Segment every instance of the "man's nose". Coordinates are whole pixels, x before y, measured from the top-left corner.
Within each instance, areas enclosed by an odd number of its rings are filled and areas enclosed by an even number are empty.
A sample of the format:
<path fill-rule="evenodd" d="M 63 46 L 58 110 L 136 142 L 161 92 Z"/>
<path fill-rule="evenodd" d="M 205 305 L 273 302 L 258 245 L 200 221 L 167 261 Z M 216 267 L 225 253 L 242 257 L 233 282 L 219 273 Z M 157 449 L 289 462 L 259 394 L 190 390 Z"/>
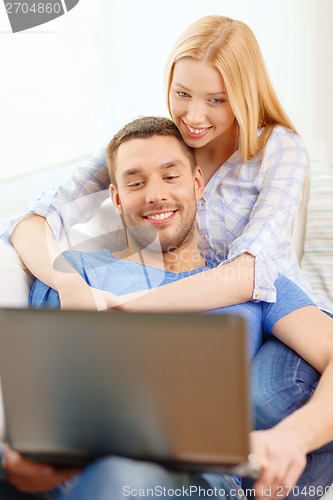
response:
<path fill-rule="evenodd" d="M 149 203 L 160 203 L 166 201 L 168 198 L 168 187 L 166 183 L 161 179 L 150 179 L 146 186 L 146 202 Z"/>
<path fill-rule="evenodd" d="M 199 100 L 192 99 L 188 104 L 187 114 L 187 118 L 190 125 L 194 126 L 203 124 L 205 120 L 205 106 L 203 102 Z"/>

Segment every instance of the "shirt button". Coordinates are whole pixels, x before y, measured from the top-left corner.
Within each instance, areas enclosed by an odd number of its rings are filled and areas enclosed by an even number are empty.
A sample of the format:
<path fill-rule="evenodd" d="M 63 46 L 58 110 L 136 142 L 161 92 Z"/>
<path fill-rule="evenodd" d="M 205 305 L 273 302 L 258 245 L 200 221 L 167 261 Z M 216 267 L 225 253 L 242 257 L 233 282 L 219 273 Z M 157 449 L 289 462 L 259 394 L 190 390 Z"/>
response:
<path fill-rule="evenodd" d="M 255 298 L 259 298 L 259 293 L 256 293 L 255 296 Z"/>

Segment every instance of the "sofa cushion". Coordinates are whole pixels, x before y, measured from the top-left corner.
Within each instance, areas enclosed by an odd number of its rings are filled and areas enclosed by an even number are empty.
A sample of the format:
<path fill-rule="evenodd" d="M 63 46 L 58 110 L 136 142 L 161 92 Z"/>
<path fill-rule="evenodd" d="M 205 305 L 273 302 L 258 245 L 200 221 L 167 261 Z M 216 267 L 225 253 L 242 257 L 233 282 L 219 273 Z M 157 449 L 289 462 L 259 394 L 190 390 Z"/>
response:
<path fill-rule="evenodd" d="M 301 262 L 301 268 L 307 272 L 312 286 L 315 289 L 324 292 L 332 304 L 333 308 L 333 167 L 331 167 L 319 162 L 311 162 L 311 182 L 309 196 L 303 256 Z"/>
<path fill-rule="evenodd" d="M 0 241 L 0 307 L 9 307 L 24 308 L 28 306 L 28 298 L 33 279 L 31 275 L 30 275 L 12 246 L 4 243 Z"/>

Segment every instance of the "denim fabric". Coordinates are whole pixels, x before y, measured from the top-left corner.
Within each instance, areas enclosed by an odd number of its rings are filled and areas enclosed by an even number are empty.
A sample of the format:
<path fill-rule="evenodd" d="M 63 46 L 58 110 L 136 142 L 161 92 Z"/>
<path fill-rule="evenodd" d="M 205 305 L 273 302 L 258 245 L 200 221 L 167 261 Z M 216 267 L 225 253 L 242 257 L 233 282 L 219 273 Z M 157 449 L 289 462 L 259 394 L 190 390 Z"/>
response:
<path fill-rule="evenodd" d="M 284 418 L 306 403 L 311 396 L 319 380 L 319 373 L 293 351 L 278 340 L 274 338 L 267 341 L 260 349 L 253 360 L 251 374 L 251 385 L 254 422 L 255 429 L 264 429 L 272 427 Z M 333 482 L 333 441 L 308 455 L 307 460 L 307 466 L 298 483 L 300 491 L 306 486 L 314 486 L 319 493 L 321 488 L 329 487 Z M 304 500 L 304 493 L 297 495 L 289 495 L 287 498 Z M 310 496 L 314 500 L 320 498 L 321 494 Z M 246 482 L 248 488 L 251 484 Z"/>
<path fill-rule="evenodd" d="M 235 499 L 246 500 L 244 495 L 235 495 L 236 492 L 242 492 L 240 485 L 233 476 L 214 474 L 201 474 L 170 471 L 156 464 L 135 461 L 117 457 L 109 457 L 95 462 L 82 473 L 72 491 L 63 500 L 103 500 L 126 500 L 127 497 L 132 498 L 130 490 L 135 489 L 133 496 L 139 496 L 139 489 L 150 489 L 149 498 L 188 498 L 192 487 L 190 499 L 197 500 L 204 496 L 214 498 L 226 499 L 231 497 L 230 491 Z M 207 491 L 207 495 L 203 494 L 203 490 Z M 178 488 L 177 495 L 173 492 Z M 199 488 L 202 488 L 201 495 Z"/>

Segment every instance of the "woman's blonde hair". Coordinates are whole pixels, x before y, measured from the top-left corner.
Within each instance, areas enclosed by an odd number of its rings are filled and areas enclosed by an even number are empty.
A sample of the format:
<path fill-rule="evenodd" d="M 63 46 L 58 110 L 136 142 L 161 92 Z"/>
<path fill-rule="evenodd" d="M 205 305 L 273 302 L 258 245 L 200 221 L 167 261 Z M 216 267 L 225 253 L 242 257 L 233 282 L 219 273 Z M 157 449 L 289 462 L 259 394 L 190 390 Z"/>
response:
<path fill-rule="evenodd" d="M 238 147 L 243 160 L 248 160 L 255 156 L 266 142 L 274 126 L 280 124 L 298 133 L 280 103 L 269 79 L 258 43 L 251 29 L 243 22 L 220 16 L 208 16 L 200 19 L 189 26 L 178 39 L 172 49 L 166 67 L 166 80 L 168 108 L 171 115 L 169 95 L 175 63 L 181 58 L 190 57 L 200 61 L 206 61 L 219 71 L 224 81 L 230 104 L 238 124 Z M 260 128 L 264 129 L 259 137 L 258 134 Z"/>

